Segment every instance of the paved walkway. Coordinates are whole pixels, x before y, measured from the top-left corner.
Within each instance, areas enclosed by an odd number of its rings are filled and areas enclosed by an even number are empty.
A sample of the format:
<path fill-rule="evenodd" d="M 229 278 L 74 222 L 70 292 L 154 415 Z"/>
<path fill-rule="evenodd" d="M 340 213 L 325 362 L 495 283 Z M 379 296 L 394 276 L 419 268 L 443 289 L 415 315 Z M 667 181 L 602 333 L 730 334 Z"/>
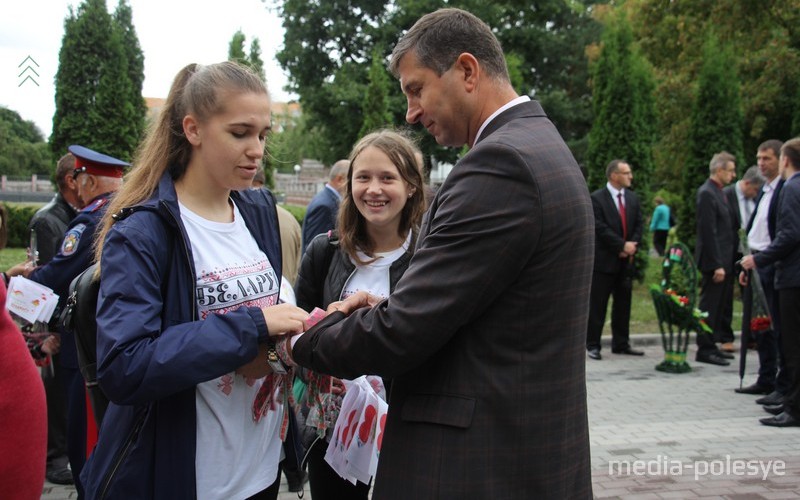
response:
<path fill-rule="evenodd" d="M 711 498 L 747 500 L 800 498 L 800 427 L 781 429 L 760 425 L 758 419 L 769 415 L 753 402 L 757 397 L 733 393 L 738 384 L 738 358 L 726 368 L 689 361 L 694 371 L 686 374 L 668 374 L 656 371 L 653 367 L 664 358 L 659 336 L 653 335 L 638 335 L 634 337 L 634 346 L 646 350 L 643 357 L 614 355 L 605 344 L 602 361 L 587 360 L 587 379 L 594 494 L 596 498 L 621 498 L 625 500 Z M 55 500 L 77 498 L 73 488 L 46 484 L 42 499 Z M 745 384 L 753 383 L 758 363 L 755 351 L 749 351 L 749 364 Z M 297 499 L 296 494 L 288 492 L 284 481 L 279 500 Z M 690 360 L 694 360 L 694 349 L 690 347 Z"/>

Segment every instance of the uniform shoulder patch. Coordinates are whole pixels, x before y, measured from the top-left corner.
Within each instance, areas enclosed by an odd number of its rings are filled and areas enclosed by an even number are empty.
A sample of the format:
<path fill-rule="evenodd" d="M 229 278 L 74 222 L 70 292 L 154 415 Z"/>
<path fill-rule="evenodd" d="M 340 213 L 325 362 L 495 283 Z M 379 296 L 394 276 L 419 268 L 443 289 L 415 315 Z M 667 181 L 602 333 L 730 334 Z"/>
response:
<path fill-rule="evenodd" d="M 81 237 L 87 226 L 83 223 L 79 223 L 70 229 L 67 232 L 62 243 L 61 252 L 64 256 L 72 255 L 77 249 L 79 245 Z"/>

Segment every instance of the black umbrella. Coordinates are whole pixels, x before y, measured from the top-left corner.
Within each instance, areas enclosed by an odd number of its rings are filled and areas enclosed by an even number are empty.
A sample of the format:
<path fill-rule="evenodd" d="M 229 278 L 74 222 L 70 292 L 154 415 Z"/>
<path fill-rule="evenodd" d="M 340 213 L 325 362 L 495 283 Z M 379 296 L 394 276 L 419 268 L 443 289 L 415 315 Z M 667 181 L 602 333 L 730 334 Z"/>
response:
<path fill-rule="evenodd" d="M 740 388 L 742 387 L 746 364 L 746 356 L 752 333 L 769 329 L 772 322 L 762 284 L 758 272 L 754 269 L 748 272 L 748 283 L 744 290 L 743 299 L 742 332 L 741 337 L 739 370 L 740 382 Z"/>

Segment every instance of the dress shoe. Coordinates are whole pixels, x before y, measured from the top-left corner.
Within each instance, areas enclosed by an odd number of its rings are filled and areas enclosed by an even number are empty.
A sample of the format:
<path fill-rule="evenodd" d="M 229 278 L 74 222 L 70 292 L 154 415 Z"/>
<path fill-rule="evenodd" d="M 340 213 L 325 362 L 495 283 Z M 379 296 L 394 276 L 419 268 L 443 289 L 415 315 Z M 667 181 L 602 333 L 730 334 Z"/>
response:
<path fill-rule="evenodd" d="M 735 352 L 735 348 L 733 343 L 731 342 L 725 342 L 727 343 L 722 343 L 720 346 L 720 350 L 724 352 L 732 353 Z"/>
<path fill-rule="evenodd" d="M 720 350 L 717 350 L 716 355 L 724 359 L 734 359 L 734 355 L 731 353 Z"/>
<path fill-rule="evenodd" d="M 785 411 L 775 416 L 766 418 L 759 419 L 762 424 L 770 426 L 779 427 L 787 427 L 800 426 L 800 420 L 794 418 L 788 413 Z"/>
<path fill-rule="evenodd" d="M 589 348 L 591 349 L 587 349 L 587 354 L 589 358 L 596 360 L 601 360 L 602 356 L 599 349 L 595 348 Z"/>
<path fill-rule="evenodd" d="M 776 391 L 774 391 L 769 394 L 761 398 L 755 400 L 756 404 L 767 405 L 778 405 L 783 404 L 784 400 L 784 396 L 780 393 Z"/>
<path fill-rule="evenodd" d="M 614 350 L 612 348 L 612 353 L 619 354 L 631 355 L 640 356 L 644 355 L 644 352 L 642 351 L 635 350 L 630 347 Z"/>
<path fill-rule="evenodd" d="M 731 365 L 729 361 L 722 357 L 716 352 L 700 353 L 699 351 L 696 356 L 696 361 L 699 362 L 717 365 L 722 366 L 726 366 Z"/>
<path fill-rule="evenodd" d="M 765 405 L 761 407 L 767 412 L 773 415 L 778 415 L 784 411 L 784 406 L 782 405 Z"/>
<path fill-rule="evenodd" d="M 772 388 L 768 387 L 756 383 L 749 386 L 734 389 L 735 392 L 741 394 L 750 394 L 754 395 L 758 394 L 762 395 L 766 395 L 772 392 L 773 390 Z"/>
<path fill-rule="evenodd" d="M 71 472 L 68 468 L 64 467 L 65 468 L 52 468 L 46 471 L 46 479 L 51 483 L 61 485 L 70 485 L 74 483 L 73 477 Z"/>

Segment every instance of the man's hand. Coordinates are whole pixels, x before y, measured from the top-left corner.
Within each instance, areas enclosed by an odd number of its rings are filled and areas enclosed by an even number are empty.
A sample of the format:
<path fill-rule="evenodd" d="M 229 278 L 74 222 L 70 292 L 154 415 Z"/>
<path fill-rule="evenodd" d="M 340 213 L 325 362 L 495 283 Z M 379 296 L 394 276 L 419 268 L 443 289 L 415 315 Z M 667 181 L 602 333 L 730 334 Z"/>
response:
<path fill-rule="evenodd" d="M 752 255 L 747 255 L 742 258 L 740 262 L 741 266 L 744 270 L 751 270 L 756 268 L 756 265 L 754 259 Z"/>
<path fill-rule="evenodd" d="M 623 253 L 627 256 L 631 256 L 635 254 L 638 248 L 638 243 L 633 241 L 626 241 L 623 248 Z"/>
<path fill-rule="evenodd" d="M 365 307 L 372 307 L 383 300 L 379 297 L 371 295 L 365 291 L 360 291 L 342 301 L 338 301 L 330 303 L 327 309 L 327 315 L 337 311 L 340 311 L 347 315 L 360 308 Z"/>
<path fill-rule="evenodd" d="M 747 272 L 743 271 L 739 273 L 739 284 L 744 287 L 749 285 L 749 277 Z"/>
<path fill-rule="evenodd" d="M 31 273 L 35 268 L 30 261 L 25 261 L 10 268 L 6 273 L 8 277 L 21 276 L 28 278 Z"/>
<path fill-rule="evenodd" d="M 712 280 L 715 283 L 721 283 L 725 278 L 725 272 L 724 268 L 719 268 L 714 271 L 713 275 Z"/>

